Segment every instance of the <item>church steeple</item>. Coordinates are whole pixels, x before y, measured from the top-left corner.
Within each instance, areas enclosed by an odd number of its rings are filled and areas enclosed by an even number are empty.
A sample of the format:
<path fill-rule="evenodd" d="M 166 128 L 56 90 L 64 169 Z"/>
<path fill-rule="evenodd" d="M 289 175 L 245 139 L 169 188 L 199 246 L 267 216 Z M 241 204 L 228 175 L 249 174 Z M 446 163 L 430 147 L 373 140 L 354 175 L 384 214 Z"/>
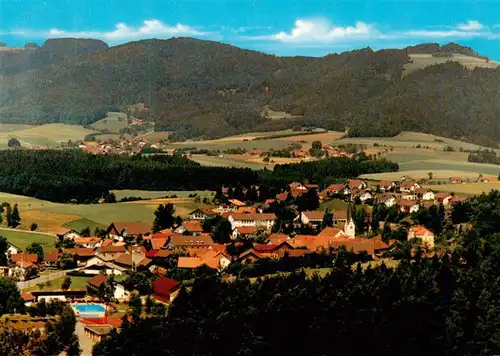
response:
<path fill-rule="evenodd" d="M 347 208 L 346 219 L 346 223 L 344 228 L 344 232 L 346 236 L 350 238 L 354 238 L 355 236 L 355 226 L 353 218 L 353 211 L 352 204 L 350 201 Z"/>

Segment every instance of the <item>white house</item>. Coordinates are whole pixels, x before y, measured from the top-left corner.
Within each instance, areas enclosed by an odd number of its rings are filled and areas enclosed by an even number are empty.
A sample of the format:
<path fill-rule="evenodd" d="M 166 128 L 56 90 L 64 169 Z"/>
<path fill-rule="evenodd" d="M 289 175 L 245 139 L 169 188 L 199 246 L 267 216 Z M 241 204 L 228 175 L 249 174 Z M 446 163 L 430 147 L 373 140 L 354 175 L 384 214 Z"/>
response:
<path fill-rule="evenodd" d="M 384 192 L 390 191 L 396 187 L 396 185 L 393 181 L 387 180 L 381 180 L 379 184 L 380 190 Z"/>
<path fill-rule="evenodd" d="M 197 209 L 189 213 L 189 219 L 192 220 L 203 220 L 211 216 L 217 215 L 215 212 L 210 209 Z"/>
<path fill-rule="evenodd" d="M 56 232 L 56 236 L 62 241 L 62 240 L 73 239 L 81 236 L 79 233 L 74 230 L 70 229 L 62 229 Z"/>
<path fill-rule="evenodd" d="M 416 201 L 401 199 L 403 200 L 399 200 L 397 204 L 399 211 L 409 213 L 417 212 L 419 210 L 420 206 Z"/>
<path fill-rule="evenodd" d="M 435 193 L 431 190 L 427 190 L 422 196 L 422 200 L 431 201 L 431 200 L 435 200 Z"/>
<path fill-rule="evenodd" d="M 406 200 L 410 200 L 414 201 L 418 200 L 418 195 L 413 192 L 403 192 L 405 193 L 401 193 L 400 198 Z"/>
<path fill-rule="evenodd" d="M 21 252 L 21 249 L 18 247 L 9 242 L 8 244 L 8 248 L 6 252 L 7 255 L 12 255 L 17 254 Z"/>
<path fill-rule="evenodd" d="M 107 275 L 122 275 L 127 269 L 123 267 L 117 265 L 109 261 L 105 261 L 101 256 L 95 256 L 88 260 L 85 267 L 79 270 L 89 275 L 96 275 L 103 272 Z"/>
<path fill-rule="evenodd" d="M 417 183 L 412 181 L 404 181 L 400 186 L 400 192 L 404 193 L 408 193 L 413 192 L 417 189 L 422 187 Z"/>
<path fill-rule="evenodd" d="M 360 195 L 359 194 L 359 198 L 362 203 L 364 203 L 368 200 L 372 199 L 373 197 L 373 196 L 370 192 L 366 191 Z"/>
<path fill-rule="evenodd" d="M 433 233 L 424 227 L 422 226 L 414 226 L 409 229 L 407 238 L 410 240 L 414 238 L 420 239 L 424 245 L 425 245 L 429 248 L 433 248 L 435 243 L 434 244 L 435 237 L 434 233 Z"/>
<path fill-rule="evenodd" d="M 392 194 L 384 193 L 386 194 L 378 194 L 376 198 L 378 203 L 383 204 L 381 203 L 385 204 L 386 207 L 391 207 L 395 205 L 396 203 L 396 199 L 394 195 Z"/>
<path fill-rule="evenodd" d="M 123 285 L 118 283 L 118 284 L 115 285 L 114 296 L 115 299 L 120 300 L 126 299 L 130 296 L 130 292 L 126 290 L 124 286 Z"/>
<path fill-rule="evenodd" d="M 236 213 L 232 213 L 228 218 L 233 230 L 239 227 L 249 227 L 262 228 L 266 230 L 271 230 L 275 222 L 276 218 L 275 213 L 253 213 L 255 214 L 247 213 L 249 214 L 243 213 L 240 214 Z"/>

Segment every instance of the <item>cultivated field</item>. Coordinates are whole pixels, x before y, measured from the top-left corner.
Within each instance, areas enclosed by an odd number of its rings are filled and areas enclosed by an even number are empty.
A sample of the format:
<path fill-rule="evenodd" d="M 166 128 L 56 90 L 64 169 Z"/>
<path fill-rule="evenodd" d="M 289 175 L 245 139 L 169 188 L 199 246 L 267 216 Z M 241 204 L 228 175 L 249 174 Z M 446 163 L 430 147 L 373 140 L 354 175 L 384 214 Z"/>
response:
<path fill-rule="evenodd" d="M 120 130 L 125 128 L 129 126 L 127 118 L 127 114 L 119 112 L 108 112 L 105 118 L 97 121 L 90 126 L 97 131 L 106 131 L 110 133 L 120 133 Z"/>
<path fill-rule="evenodd" d="M 445 63 L 448 61 L 456 61 L 469 68 L 481 67 L 484 68 L 494 68 L 500 65 L 498 62 L 491 61 L 490 60 L 488 64 L 485 59 L 458 54 L 453 54 L 452 57 L 434 57 L 430 54 L 411 54 L 410 57 L 413 62 L 405 64 L 404 76 L 407 75 L 414 71 L 431 65 Z"/>
<path fill-rule="evenodd" d="M 488 183 L 475 183 L 453 184 L 431 185 L 424 185 L 425 188 L 431 189 L 435 191 L 447 192 L 451 193 L 467 195 L 479 195 L 483 193 L 487 193 L 492 190 L 500 190 L 500 183 L 496 181 Z"/>
<path fill-rule="evenodd" d="M 23 125 L 13 131 L 13 124 L 1 124 L 3 125 L 7 125 L 5 131 L 0 130 L 0 148 L 7 148 L 8 141 L 12 138 L 17 138 L 23 147 L 30 147 L 37 146 L 45 148 L 54 148 L 59 147 L 61 142 L 66 142 L 69 140 L 75 141 L 84 139 L 86 135 L 94 133 L 94 131 L 86 129 L 78 125 L 56 124 L 49 124 L 37 126 L 31 126 Z"/>

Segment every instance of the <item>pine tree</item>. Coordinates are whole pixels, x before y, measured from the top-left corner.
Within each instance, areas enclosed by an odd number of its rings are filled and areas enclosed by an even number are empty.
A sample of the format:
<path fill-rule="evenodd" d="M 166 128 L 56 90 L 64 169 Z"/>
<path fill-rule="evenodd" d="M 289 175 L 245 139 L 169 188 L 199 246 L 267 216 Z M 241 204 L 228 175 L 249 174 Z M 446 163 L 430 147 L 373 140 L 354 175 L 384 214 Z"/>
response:
<path fill-rule="evenodd" d="M 8 218 L 8 226 L 11 227 L 15 228 L 15 227 L 19 226 L 21 219 L 18 208 L 18 206 L 19 205 L 15 204 L 10 215 L 10 222 Z"/>

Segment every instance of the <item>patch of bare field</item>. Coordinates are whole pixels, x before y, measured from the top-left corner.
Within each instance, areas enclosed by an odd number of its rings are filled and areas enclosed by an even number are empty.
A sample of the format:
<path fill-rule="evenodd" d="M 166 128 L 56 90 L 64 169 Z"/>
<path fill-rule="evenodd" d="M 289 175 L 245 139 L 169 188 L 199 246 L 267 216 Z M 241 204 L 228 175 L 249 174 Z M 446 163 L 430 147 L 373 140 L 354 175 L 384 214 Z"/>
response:
<path fill-rule="evenodd" d="M 54 232 L 58 230 L 65 224 L 81 218 L 77 215 L 66 214 L 37 210 L 26 210 L 22 212 L 21 229 L 30 229 L 32 223 L 36 223 L 38 226 L 37 231 L 46 232 Z"/>

